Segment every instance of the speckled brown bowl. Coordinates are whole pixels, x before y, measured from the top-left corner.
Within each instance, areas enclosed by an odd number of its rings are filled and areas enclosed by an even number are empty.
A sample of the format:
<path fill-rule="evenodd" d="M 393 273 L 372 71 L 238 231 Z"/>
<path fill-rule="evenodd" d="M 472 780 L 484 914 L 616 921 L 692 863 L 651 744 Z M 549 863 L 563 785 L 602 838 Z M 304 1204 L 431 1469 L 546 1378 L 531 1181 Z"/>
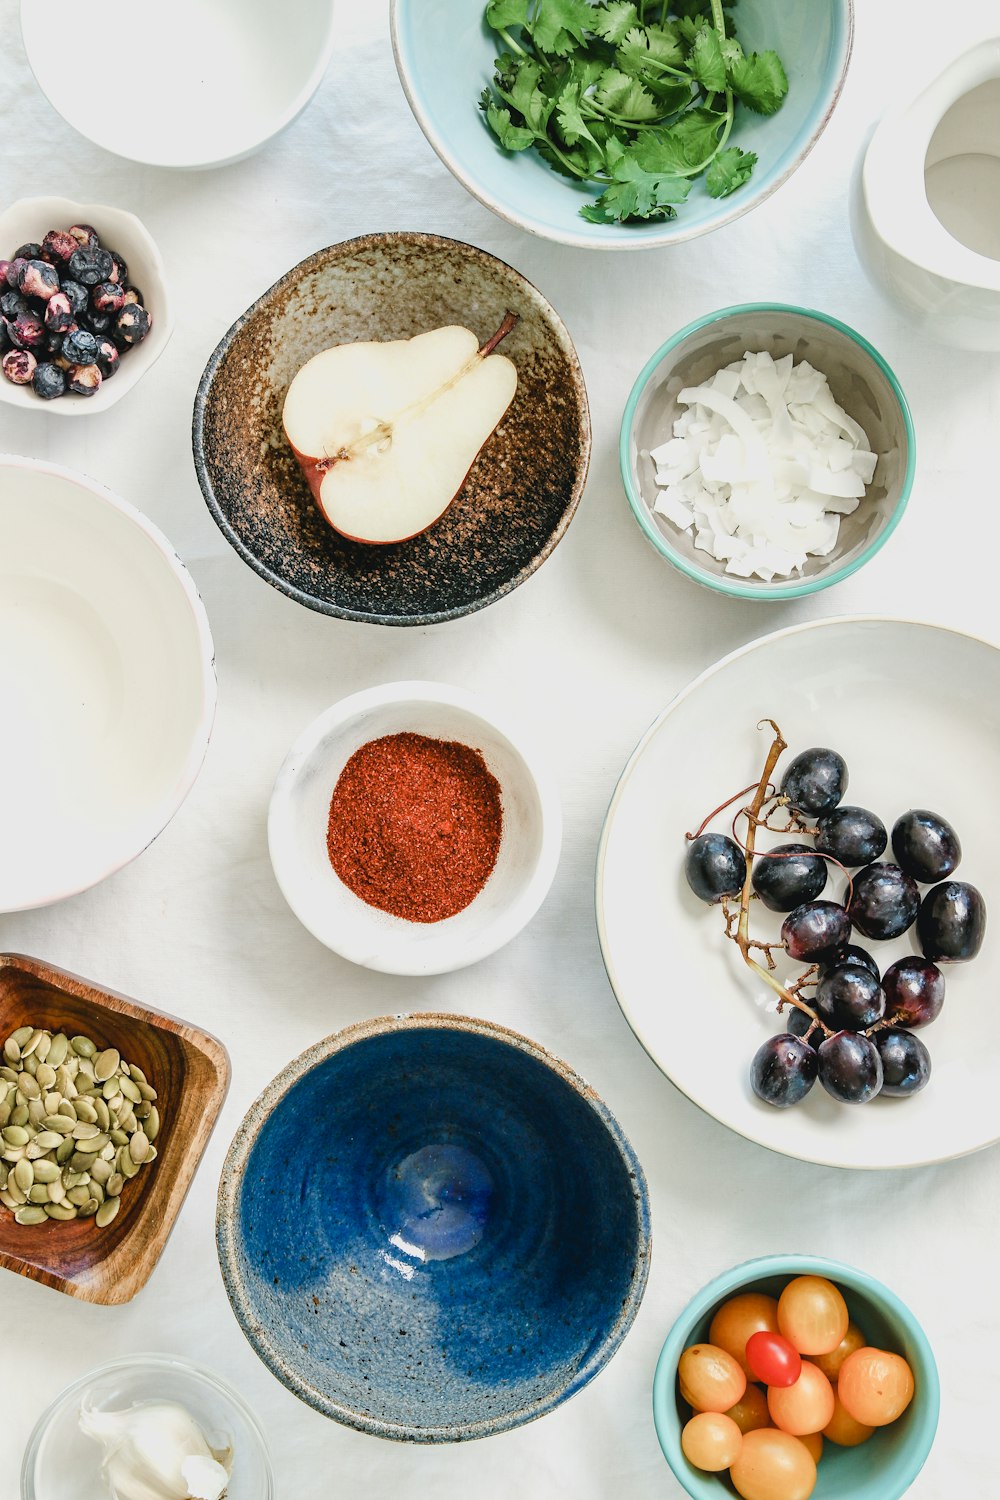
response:
<path fill-rule="evenodd" d="M 400 232 L 362 237 L 322 250 L 296 266 L 260 298 L 223 338 L 204 371 L 195 402 L 192 444 L 199 481 L 214 520 L 241 557 L 268 582 L 302 604 L 331 615 L 389 625 L 419 625 L 448 620 L 484 607 L 517 587 L 547 558 L 570 524 L 586 481 L 591 445 L 589 410 L 582 371 L 567 329 L 543 296 L 517 271 L 481 249 L 434 235 Z M 485 341 L 510 309 L 521 319 L 502 349 L 517 364 L 519 383 L 514 401 L 444 516 L 423 534 L 395 545 L 365 545 L 339 536 L 320 515 L 283 433 L 281 414 L 286 391 L 297 370 L 316 353 L 343 341 L 400 339 L 449 323 L 469 326 Z"/>

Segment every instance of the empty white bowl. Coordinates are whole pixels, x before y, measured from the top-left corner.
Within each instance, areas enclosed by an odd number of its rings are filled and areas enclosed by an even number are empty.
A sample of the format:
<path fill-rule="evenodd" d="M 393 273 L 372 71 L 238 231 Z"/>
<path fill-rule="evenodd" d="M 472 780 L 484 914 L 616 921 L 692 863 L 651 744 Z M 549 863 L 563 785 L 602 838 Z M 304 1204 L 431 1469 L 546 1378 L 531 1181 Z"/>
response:
<path fill-rule="evenodd" d="M 217 698 L 212 641 L 207 617 L 190 576 L 162 534 L 134 508 L 83 476 L 33 459 L 0 456 L 0 702 L 3 706 L 3 732 L 0 736 L 0 820 L 4 851 L 0 864 L 0 913 L 41 906 L 89 888 L 133 859 L 160 833 L 186 797 L 203 763 Z"/>
<path fill-rule="evenodd" d="M 382 972 L 412 975 L 443 973 L 474 963 L 502 947 L 524 927 L 540 906 L 555 875 L 561 844 L 561 810 L 556 784 L 525 744 L 521 732 L 463 690 L 443 684 L 411 681 L 378 686 L 343 699 L 317 718 L 296 741 L 279 772 L 270 804 L 268 831 L 271 860 L 280 889 L 300 921 L 321 942 L 350 961 Z M 503 831 L 497 864 L 483 889 L 463 911 L 436 923 L 413 923 L 369 906 L 342 883 L 327 857 L 327 832 L 332 792 L 349 758 L 367 742 L 404 731 L 459 742 L 478 750 L 502 789 Z"/>
<path fill-rule="evenodd" d="M 21 0 L 21 28 L 27 59 L 43 92 L 65 121 L 101 148 L 146 165 L 188 169 L 223 165 L 250 155 L 294 120 L 317 89 L 329 60 L 333 42 L 333 4 L 323 0 L 171 0 L 167 6 L 151 0 L 133 0 L 123 14 L 120 53 L 108 70 L 106 89 L 80 87 L 80 72 L 67 64 L 67 51 L 53 40 L 77 32 L 81 18 L 76 0 Z"/>
<path fill-rule="evenodd" d="M 0 400 L 14 407 L 73 417 L 109 409 L 131 390 L 162 354 L 172 334 L 173 326 L 163 263 L 158 250 L 146 227 L 131 213 L 112 206 L 83 203 L 60 197 L 21 198 L 0 212 L 0 258 L 9 259 L 16 248 L 27 242 L 40 242 L 50 229 L 67 229 L 74 224 L 88 224 L 97 231 L 102 245 L 115 251 L 127 262 L 130 283 L 140 290 L 152 319 L 150 331 L 142 342 L 122 356 L 112 378 L 103 382 L 98 391 L 91 397 L 69 394 L 50 402 L 39 398 L 29 386 L 17 386 L 0 376 Z"/>

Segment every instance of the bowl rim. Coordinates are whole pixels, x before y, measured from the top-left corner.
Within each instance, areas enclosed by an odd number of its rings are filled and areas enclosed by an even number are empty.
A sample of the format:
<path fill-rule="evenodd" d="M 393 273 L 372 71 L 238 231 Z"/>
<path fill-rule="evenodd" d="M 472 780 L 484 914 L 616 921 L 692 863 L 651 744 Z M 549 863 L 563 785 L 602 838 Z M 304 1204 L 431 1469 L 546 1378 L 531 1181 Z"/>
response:
<path fill-rule="evenodd" d="M 497 714 L 473 692 L 438 681 L 394 681 L 367 688 L 342 698 L 311 721 L 294 740 L 279 769 L 270 798 L 267 822 L 269 854 L 275 879 L 290 909 L 319 942 L 349 961 L 366 968 L 413 977 L 453 971 L 484 959 L 512 940 L 534 917 L 552 886 L 561 854 L 562 830 L 561 800 L 556 778 L 529 740 L 527 747 L 520 726 L 511 722 L 506 713 Z M 279 838 L 291 829 L 289 796 L 303 771 L 313 763 L 318 746 L 334 731 L 341 731 L 385 705 L 444 705 L 486 722 L 505 739 L 522 764 L 537 793 L 540 810 L 541 845 L 535 866 L 520 892 L 475 939 L 467 938 L 455 946 L 453 962 L 424 964 L 376 962 L 370 944 L 352 942 L 350 931 L 320 931 L 299 913 L 295 890 L 284 876 L 284 859 L 275 857 Z"/>
<path fill-rule="evenodd" d="M 707 1283 L 691 1298 L 674 1322 L 658 1355 L 652 1386 L 653 1421 L 660 1447 L 675 1478 L 694 1500 L 702 1500 L 704 1489 L 693 1490 L 686 1481 L 691 1467 L 680 1449 L 680 1423 L 675 1411 L 675 1386 L 678 1360 L 693 1326 L 725 1297 L 754 1282 L 778 1275 L 816 1275 L 845 1285 L 848 1289 L 887 1306 L 905 1326 L 924 1367 L 920 1387 L 924 1404 L 920 1418 L 922 1452 L 905 1466 L 900 1487 L 886 1493 L 883 1500 L 899 1500 L 922 1469 L 935 1439 L 940 1409 L 940 1378 L 930 1342 L 909 1306 L 885 1284 L 858 1268 L 827 1257 L 791 1253 L 757 1257 L 733 1266 Z"/>
<path fill-rule="evenodd" d="M 145 818 L 140 827 L 141 844 L 130 854 L 109 859 L 86 883 L 55 887 L 52 893 L 9 910 L 23 911 L 47 906 L 92 888 L 136 859 L 160 836 L 184 803 L 200 773 L 208 751 L 217 707 L 218 684 L 214 643 L 207 612 L 191 573 L 165 534 L 140 510 L 102 484 L 79 471 L 46 460 L 0 452 L 0 477 L 7 470 L 25 469 L 53 477 L 81 488 L 117 512 L 153 544 L 183 593 L 196 631 L 201 672 L 199 717 L 192 731 L 190 746 L 176 781 L 173 805 L 165 820 Z"/>
<path fill-rule="evenodd" d="M 224 157 L 197 157 L 193 159 L 171 159 L 162 155 L 154 156 L 133 155 L 116 149 L 97 139 L 69 120 L 42 82 L 35 67 L 34 53 L 25 34 L 24 17 L 38 9 L 33 0 L 21 0 L 19 12 L 19 26 L 23 50 L 36 85 L 51 107 L 69 128 L 94 145 L 120 160 L 133 161 L 141 166 L 180 171 L 205 170 L 231 165 L 244 160 L 267 144 L 291 124 L 306 107 L 318 89 L 331 59 L 336 38 L 335 5 L 328 4 L 324 43 L 317 53 L 306 80 L 295 93 L 292 100 L 276 118 L 276 123 L 267 127 L 264 134 L 256 134 L 252 143 Z"/>
<path fill-rule="evenodd" d="M 230 1403 L 244 1420 L 258 1442 L 259 1456 L 267 1486 L 267 1500 L 273 1500 L 275 1493 L 274 1475 L 267 1440 L 262 1426 L 255 1413 L 240 1393 L 224 1379 L 208 1368 L 183 1356 L 160 1351 L 124 1355 L 102 1363 L 62 1388 L 48 1404 L 32 1428 L 23 1456 L 20 1473 L 20 1491 L 22 1500 L 37 1500 L 33 1470 L 38 1458 L 40 1446 L 51 1422 L 60 1408 L 95 1381 L 107 1375 L 140 1367 L 155 1370 L 178 1370 L 212 1387 Z"/>
<path fill-rule="evenodd" d="M 592 448 L 592 427 L 588 394 L 580 359 L 567 326 L 546 297 L 525 275 L 499 256 L 455 237 L 420 231 L 394 230 L 363 234 L 322 248 L 296 264 L 262 292 L 221 338 L 207 361 L 197 386 L 192 421 L 192 452 L 199 485 L 212 518 L 237 555 L 267 583 L 299 604 L 331 617 L 388 627 L 418 627 L 448 622 L 475 613 L 514 591 L 542 566 L 566 533 L 582 499 L 590 467 Z M 431 249 L 457 249 L 472 261 L 502 268 L 536 305 L 543 320 L 552 327 L 561 350 L 568 363 L 578 399 L 580 443 L 575 480 L 565 510 L 539 550 L 514 577 L 471 603 L 423 614 L 405 615 L 373 614 L 318 598 L 275 573 L 247 546 L 231 524 L 215 494 L 205 455 L 204 433 L 206 414 L 214 379 L 235 338 L 275 295 L 309 272 L 332 260 L 347 260 L 351 255 L 395 244 Z"/>
<path fill-rule="evenodd" d="M 531 215 L 520 213 L 493 196 L 474 174 L 465 170 L 457 160 L 443 135 L 436 129 L 417 95 L 402 36 L 401 14 L 414 0 L 390 0 L 390 34 L 394 60 L 400 83 L 413 116 L 437 156 L 470 195 L 504 221 L 538 237 L 577 248 L 602 251 L 635 251 L 661 248 L 698 238 L 737 220 L 770 197 L 802 165 L 825 130 L 843 91 L 853 49 L 855 26 L 854 0 L 836 0 L 840 7 L 843 36 L 838 55 L 837 73 L 822 115 L 784 172 L 776 176 L 759 194 L 730 208 L 710 224 L 680 230 L 669 227 L 683 221 L 668 221 L 668 226 L 639 238 L 598 239 L 586 231 L 559 230 Z"/>
<path fill-rule="evenodd" d="M 651 1216 L 648 1183 L 635 1151 L 608 1105 L 568 1063 L 525 1035 L 487 1019 L 439 1012 L 412 1012 L 368 1018 L 349 1025 L 319 1041 L 290 1061 L 260 1092 L 237 1129 L 221 1170 L 217 1201 L 216 1244 L 225 1289 L 240 1328 L 263 1364 L 298 1398 L 322 1414 L 370 1435 L 399 1441 L 444 1442 L 471 1440 L 513 1429 L 550 1412 L 579 1391 L 602 1370 L 623 1342 L 636 1316 L 647 1285 L 651 1253 Z M 271 1346 L 264 1326 L 254 1318 L 240 1273 L 238 1222 L 243 1177 L 253 1148 L 271 1115 L 300 1079 L 344 1049 L 386 1034 L 425 1030 L 456 1031 L 480 1036 L 509 1045 L 550 1069 L 596 1114 L 610 1136 L 630 1177 L 635 1211 L 637 1243 L 632 1280 L 610 1333 L 589 1355 L 570 1383 L 515 1412 L 467 1423 L 422 1427 L 376 1418 L 326 1396 L 287 1365 L 279 1349 Z"/>
<path fill-rule="evenodd" d="M 616 1001 L 636 1040 L 667 1082 L 695 1107 L 732 1132 L 773 1156 L 846 1172 L 907 1172 L 966 1158 L 1000 1143 L 1000 1126 L 994 1138 L 943 1157 L 885 1166 L 877 1162 L 843 1162 L 827 1156 L 820 1158 L 766 1144 L 730 1120 L 721 1117 L 692 1097 L 665 1069 L 641 1035 L 638 1024 L 621 997 L 609 952 L 604 899 L 606 856 L 616 810 L 639 759 L 668 716 L 711 677 L 731 663 L 779 639 L 835 626 L 902 625 L 971 641 L 1000 652 L 1000 645 L 983 635 L 914 617 L 868 614 L 827 616 L 802 621 L 755 637 L 715 660 L 678 689 L 641 735 L 622 768 L 612 792 L 604 818 L 596 856 L 594 888 L 596 927 L 603 966 Z"/>
<path fill-rule="evenodd" d="M 688 579 L 727 596 L 762 603 L 772 603 L 807 597 L 845 580 L 875 556 L 896 529 L 907 506 L 914 479 L 916 464 L 916 434 L 909 405 L 895 372 L 876 347 L 844 321 L 819 310 L 780 302 L 760 301 L 732 305 L 701 316 L 678 330 L 648 359 L 635 380 L 624 409 L 619 436 L 619 469 L 630 508 L 641 530 L 657 552 Z M 855 559 L 827 573 L 765 585 L 709 573 L 681 557 L 654 523 L 648 506 L 632 481 L 630 448 L 638 403 L 665 358 L 690 336 L 711 324 L 753 313 L 794 314 L 826 325 L 846 336 L 871 360 L 886 379 L 902 415 L 906 442 L 906 464 L 899 497 L 884 529 Z"/>
<path fill-rule="evenodd" d="M 151 263 L 153 281 L 147 280 L 146 293 L 153 289 L 156 303 L 151 331 L 138 347 L 130 351 L 128 360 L 120 363 L 113 380 L 104 382 L 93 397 L 68 400 L 42 401 L 27 387 L 15 386 L 5 380 L 0 380 L 0 400 L 17 410 L 40 411 L 59 417 L 79 417 L 108 410 L 129 393 L 161 357 L 174 333 L 175 323 L 164 263 L 158 245 L 142 220 L 135 214 L 114 204 L 84 203 L 58 195 L 36 195 L 18 198 L 0 210 L 0 227 L 7 218 L 36 206 L 47 215 L 65 217 L 69 223 L 93 223 L 100 220 L 119 226 L 125 222 L 142 242 Z M 31 398 L 21 401 L 22 393 Z"/>

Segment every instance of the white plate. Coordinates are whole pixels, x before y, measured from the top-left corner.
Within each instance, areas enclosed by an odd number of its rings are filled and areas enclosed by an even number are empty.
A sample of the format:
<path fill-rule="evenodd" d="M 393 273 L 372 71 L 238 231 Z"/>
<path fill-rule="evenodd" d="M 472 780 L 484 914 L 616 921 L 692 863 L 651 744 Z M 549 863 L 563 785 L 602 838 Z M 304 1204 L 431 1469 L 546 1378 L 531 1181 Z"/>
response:
<path fill-rule="evenodd" d="M 868 618 L 818 621 L 772 634 L 722 659 L 681 693 L 647 732 L 626 767 L 608 811 L 597 863 L 597 918 L 605 963 L 624 1015 L 652 1059 L 692 1101 L 735 1131 L 775 1151 L 815 1163 L 852 1168 L 898 1168 L 946 1160 L 980 1149 L 1000 1139 L 1000 1031 L 995 1022 L 1000 934 L 1000 856 L 996 811 L 1000 740 L 1000 649 L 977 638 L 915 622 Z M 845 755 L 851 777 L 846 802 L 870 807 L 890 826 L 909 807 L 930 807 L 954 823 L 964 850 L 957 877 L 977 885 L 994 911 L 984 947 L 974 963 L 947 966 L 945 1008 L 935 1024 L 919 1032 L 932 1057 L 932 1076 L 926 1089 L 910 1100 L 878 1099 L 865 1106 L 838 1105 L 817 1083 L 801 1105 L 781 1111 L 756 1100 L 749 1086 L 749 1063 L 758 1046 L 786 1023 L 763 1009 L 771 992 L 743 963 L 737 947 L 724 939 L 721 913 L 695 899 L 683 879 L 684 838 L 715 805 L 759 776 L 771 736 L 755 727 L 764 716 L 775 718 L 789 744 L 778 770 L 800 749 L 827 744 Z M 915 947 L 910 934 L 894 943 L 868 944 L 882 967 Z M 764 937 L 776 936 L 781 919 L 755 907 L 755 925 Z M 825 894 L 838 900 L 844 881 L 831 877 Z M 710 826 L 729 832 L 728 814 Z M 778 973 L 792 975 L 795 966 L 782 962 Z"/>
<path fill-rule="evenodd" d="M 138 511 L 84 477 L 32 459 L 2 457 L 0 461 L 0 825 L 0 913 L 43 905 L 88 888 L 135 857 L 162 831 L 191 788 L 205 755 L 215 707 L 216 689 L 209 624 L 193 582 L 167 541 Z"/>

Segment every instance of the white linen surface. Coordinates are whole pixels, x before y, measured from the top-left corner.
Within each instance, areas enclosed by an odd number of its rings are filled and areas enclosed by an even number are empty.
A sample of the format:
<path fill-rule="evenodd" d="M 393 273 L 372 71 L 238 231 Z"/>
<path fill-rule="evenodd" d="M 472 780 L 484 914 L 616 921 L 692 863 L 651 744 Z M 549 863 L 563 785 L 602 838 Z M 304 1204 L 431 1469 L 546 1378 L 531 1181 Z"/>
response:
<path fill-rule="evenodd" d="M 1000 1393 L 996 1250 L 1000 1221 L 1000 1152 L 908 1174 L 848 1174 L 773 1157 L 704 1116 L 665 1081 L 629 1032 L 604 974 L 593 919 L 593 870 L 601 823 L 617 774 L 640 735 L 674 692 L 716 658 L 756 636 L 799 619 L 884 609 L 1000 637 L 996 587 L 1000 358 L 925 346 L 862 277 L 849 234 L 846 191 L 859 149 L 894 88 L 913 89 L 954 49 L 995 27 L 995 0 L 965 0 L 959 36 L 926 1 L 860 0 L 855 56 L 842 101 L 818 147 L 791 181 L 745 219 L 675 250 L 604 256 L 533 239 L 480 207 L 441 165 L 411 117 L 393 69 L 384 0 L 341 1 L 337 53 L 315 100 L 283 136 L 245 163 L 201 174 L 148 170 L 99 151 L 65 125 L 37 90 L 21 48 L 15 0 L 0 0 L 0 202 L 40 191 L 120 204 L 142 217 L 163 250 L 179 322 L 164 358 L 114 411 L 73 421 L 0 407 L 0 448 L 84 469 L 152 516 L 189 564 L 208 608 L 218 651 L 220 710 L 203 775 L 172 825 L 137 862 L 89 893 L 46 910 L 0 918 L 0 949 L 30 952 L 199 1023 L 223 1037 L 232 1053 L 233 1086 L 215 1136 L 157 1270 L 135 1302 L 119 1309 L 85 1306 L 12 1274 L 0 1275 L 0 1500 L 16 1500 L 20 1454 L 41 1408 L 68 1382 L 107 1358 L 152 1349 L 183 1353 L 214 1368 L 244 1391 L 268 1431 L 281 1499 L 429 1494 L 482 1500 L 681 1496 L 658 1450 L 649 1408 L 652 1371 L 662 1338 L 689 1297 L 711 1276 L 749 1255 L 797 1249 L 845 1258 L 890 1283 L 920 1316 L 940 1362 L 944 1396 L 940 1433 L 913 1500 L 983 1500 L 998 1493 L 993 1439 Z M 249 1349 L 228 1307 L 214 1251 L 214 1192 L 227 1143 L 256 1093 L 289 1058 L 321 1036 L 365 1016 L 410 1009 L 473 1012 L 523 1030 L 568 1058 L 610 1102 L 650 1177 L 656 1246 L 646 1300 L 623 1350 L 583 1393 L 540 1422 L 479 1444 L 420 1448 L 380 1442 L 326 1420 L 286 1393 Z M 326 619 L 274 592 L 237 559 L 211 521 L 195 481 L 189 438 L 192 401 L 202 366 L 226 328 L 263 289 L 312 250 L 359 233 L 400 228 L 442 232 L 480 245 L 515 264 L 552 299 L 578 345 L 593 405 L 594 459 L 588 490 L 568 536 L 535 578 L 488 611 L 436 628 L 393 631 Z M 908 514 L 891 542 L 861 573 L 828 594 L 782 608 L 729 601 L 687 583 L 652 552 L 629 514 L 616 468 L 620 412 L 636 373 L 659 342 L 688 320 L 734 301 L 772 298 L 825 308 L 864 332 L 896 367 L 917 421 L 919 465 Z M 341 961 L 307 935 L 280 897 L 266 853 L 265 814 L 273 777 L 294 735 L 331 702 L 366 685 L 413 676 L 465 684 L 533 720 L 560 772 L 567 830 L 552 894 L 528 931 L 474 971 L 415 982 L 375 975 Z M 104 18 L 82 6 L 81 86 L 102 76 Z M 669 943 L 664 943 L 664 1003 L 701 1005 L 712 1028 L 711 995 L 671 996 Z"/>

